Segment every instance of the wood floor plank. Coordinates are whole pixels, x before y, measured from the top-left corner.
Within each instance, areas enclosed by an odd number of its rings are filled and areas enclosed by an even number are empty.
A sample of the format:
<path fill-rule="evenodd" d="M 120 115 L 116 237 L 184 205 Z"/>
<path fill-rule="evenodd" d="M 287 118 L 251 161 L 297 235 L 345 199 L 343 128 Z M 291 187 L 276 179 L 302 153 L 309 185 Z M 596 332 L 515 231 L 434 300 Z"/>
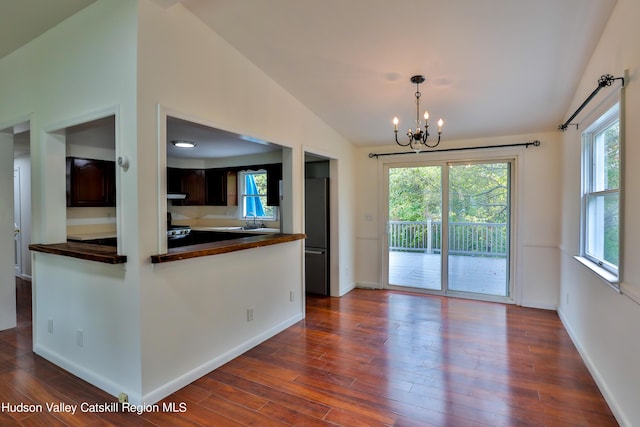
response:
<path fill-rule="evenodd" d="M 224 369 L 220 369 L 213 372 L 208 375 L 219 380 L 219 381 L 234 385 L 236 387 L 252 393 L 266 398 L 271 402 L 276 402 L 283 406 L 300 412 L 318 419 L 323 419 L 331 408 L 327 405 L 323 403 L 307 399 L 304 397 L 289 393 L 280 389 L 264 385 L 243 377 L 249 371 L 243 371 L 238 375 L 228 372 L 227 365 Z"/>
<path fill-rule="evenodd" d="M 185 422 L 185 425 L 194 424 L 202 426 L 231 427 L 235 427 L 244 426 L 245 424 L 237 422 L 200 404 L 185 398 L 179 397 L 176 393 L 160 401 L 159 404 L 168 403 L 173 403 L 177 405 L 184 404 L 186 408 L 185 412 L 172 414 L 162 413 L 144 413 L 143 417 L 152 421 L 157 425 L 162 427 L 166 425 L 174 425 L 180 422 Z"/>
<path fill-rule="evenodd" d="M 357 289 L 341 298 L 307 296 L 305 319 L 161 401 L 185 408 L 184 412 L 148 412 L 141 415 L 120 412 L 75 414 L 42 412 L 38 413 L 0 412 L 0 426 L 74 426 L 78 425 L 107 426 L 266 426 L 292 425 L 325 426 L 454 426 L 458 427 L 503 426 L 617 426 L 616 421 L 555 312 L 494 303 L 430 296 L 401 292 Z M 83 402 L 112 403 L 116 399 L 31 352 L 31 286 L 17 279 L 18 327 L 0 333 L 0 402 L 43 404 L 59 401 L 77 404 Z"/>
<path fill-rule="evenodd" d="M 272 426 L 276 427 L 282 425 L 282 423 L 270 417 L 223 398 L 215 395 L 211 395 L 199 404 L 219 414 L 236 422 L 246 425 L 252 425 L 268 427 Z"/>
<path fill-rule="evenodd" d="M 336 426 L 334 424 L 322 419 L 316 418 L 301 411 L 284 406 L 274 402 L 268 402 L 259 412 L 283 424 L 295 426 L 306 426 L 310 427 L 315 426 L 319 427 L 324 426 Z"/>

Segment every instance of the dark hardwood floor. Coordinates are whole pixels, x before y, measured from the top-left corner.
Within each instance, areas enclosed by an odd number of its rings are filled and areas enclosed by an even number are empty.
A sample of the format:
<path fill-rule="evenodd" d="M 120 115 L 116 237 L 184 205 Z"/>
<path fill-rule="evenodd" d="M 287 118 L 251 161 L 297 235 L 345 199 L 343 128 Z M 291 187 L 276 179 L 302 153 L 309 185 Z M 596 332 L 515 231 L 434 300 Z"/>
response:
<path fill-rule="evenodd" d="M 160 410 L 139 415 L 119 412 L 48 412 L 46 404 L 63 402 L 71 405 L 100 404 L 104 407 L 115 399 L 32 353 L 30 283 L 18 280 L 18 328 L 0 332 L 0 405 L 42 405 L 44 410 L 37 412 L 0 411 L 0 425 L 38 426 L 86 426 L 90 425 L 179 426 L 210 425 L 218 426 L 325 425 L 362 426 L 613 426 L 617 423 L 563 327 L 556 313 L 507 305 L 386 291 L 356 290 L 342 298 L 308 297 L 306 319 L 170 396 L 159 404 L 174 402 L 181 413 L 170 413 Z"/>

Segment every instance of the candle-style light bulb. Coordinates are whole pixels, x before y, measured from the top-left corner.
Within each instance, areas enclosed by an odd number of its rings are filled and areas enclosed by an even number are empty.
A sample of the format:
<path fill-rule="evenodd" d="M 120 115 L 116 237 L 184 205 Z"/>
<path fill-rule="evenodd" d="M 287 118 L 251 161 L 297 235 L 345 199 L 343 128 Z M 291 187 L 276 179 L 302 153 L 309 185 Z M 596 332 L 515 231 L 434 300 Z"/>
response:
<path fill-rule="evenodd" d="M 425 110 L 424 115 L 425 123 L 429 118 L 429 114 L 427 110 L 426 112 Z"/>
<path fill-rule="evenodd" d="M 438 127 L 438 133 L 441 133 L 442 131 L 443 123 L 444 123 L 442 118 L 440 118 L 437 123 Z"/>
<path fill-rule="evenodd" d="M 394 131 L 397 131 L 398 130 L 398 126 L 399 120 L 397 117 L 394 117 L 393 120 L 394 127 Z"/>

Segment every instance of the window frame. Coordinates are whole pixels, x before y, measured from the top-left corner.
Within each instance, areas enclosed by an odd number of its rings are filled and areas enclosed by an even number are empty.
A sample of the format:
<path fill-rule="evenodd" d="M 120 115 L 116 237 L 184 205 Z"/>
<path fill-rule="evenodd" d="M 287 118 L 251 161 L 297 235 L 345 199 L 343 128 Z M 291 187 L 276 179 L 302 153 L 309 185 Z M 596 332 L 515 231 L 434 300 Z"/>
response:
<path fill-rule="evenodd" d="M 238 218 L 244 220 L 251 220 L 255 217 L 247 217 L 245 212 L 246 210 L 246 197 L 251 196 L 255 196 L 257 195 L 250 195 L 246 194 L 246 181 L 245 176 L 250 174 L 251 175 L 262 174 L 267 175 L 267 169 L 259 169 L 257 170 L 243 170 L 238 172 L 237 184 L 238 190 Z M 255 219 L 262 221 L 278 221 L 278 209 L 273 209 L 273 215 L 256 216 Z M 257 196 L 267 198 L 267 194 L 266 193 L 262 194 L 258 194 Z M 263 208 L 274 208 L 265 204 Z"/>
<path fill-rule="evenodd" d="M 603 104 L 591 116 L 591 120 L 585 123 L 585 129 L 581 134 L 581 190 L 580 197 L 581 201 L 580 216 L 580 254 L 576 259 L 590 269 L 604 281 L 619 291 L 619 285 L 622 269 L 622 247 L 623 225 L 622 217 L 623 187 L 623 141 L 624 137 L 623 126 L 622 104 L 620 97 L 613 97 L 608 102 Z M 589 238 L 593 222 L 589 220 L 590 210 L 589 201 L 596 198 L 603 199 L 612 195 L 617 195 L 618 236 L 618 265 L 613 264 L 605 259 L 604 254 L 601 258 L 589 252 Z M 618 151 L 619 161 L 618 170 L 619 178 L 617 188 L 606 188 L 600 189 L 594 188 L 594 175 L 600 173 L 604 176 L 606 168 L 596 172 L 593 159 L 597 156 L 596 149 L 598 143 L 597 138 L 618 122 Z M 598 231 L 603 232 L 600 226 Z"/>

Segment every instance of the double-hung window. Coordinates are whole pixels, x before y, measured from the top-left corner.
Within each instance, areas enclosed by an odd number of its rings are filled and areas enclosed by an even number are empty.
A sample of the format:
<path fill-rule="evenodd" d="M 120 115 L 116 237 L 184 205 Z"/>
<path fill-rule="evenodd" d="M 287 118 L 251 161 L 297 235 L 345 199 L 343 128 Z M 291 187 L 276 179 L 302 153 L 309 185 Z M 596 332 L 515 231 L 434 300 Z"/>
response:
<path fill-rule="evenodd" d="M 277 212 L 276 207 L 267 205 L 267 174 L 266 170 L 259 170 L 257 171 L 239 171 L 238 178 L 239 210 L 239 216 L 243 219 L 251 221 L 270 220 L 276 220 Z"/>
<path fill-rule="evenodd" d="M 581 257 L 589 263 L 593 270 L 613 286 L 617 287 L 620 270 L 621 224 L 620 218 L 621 208 L 621 155 L 620 110 L 618 102 L 593 121 L 582 133 L 582 190 L 581 213 Z"/>

